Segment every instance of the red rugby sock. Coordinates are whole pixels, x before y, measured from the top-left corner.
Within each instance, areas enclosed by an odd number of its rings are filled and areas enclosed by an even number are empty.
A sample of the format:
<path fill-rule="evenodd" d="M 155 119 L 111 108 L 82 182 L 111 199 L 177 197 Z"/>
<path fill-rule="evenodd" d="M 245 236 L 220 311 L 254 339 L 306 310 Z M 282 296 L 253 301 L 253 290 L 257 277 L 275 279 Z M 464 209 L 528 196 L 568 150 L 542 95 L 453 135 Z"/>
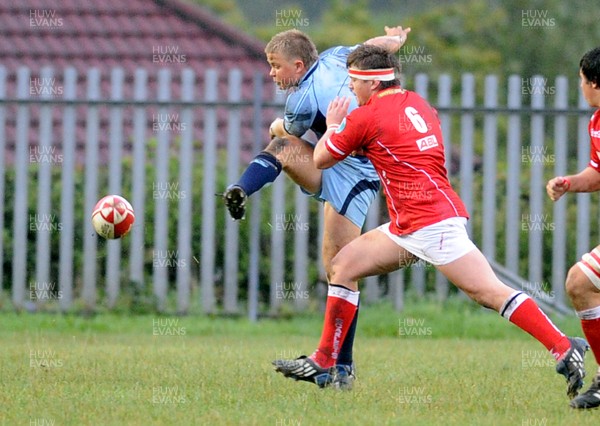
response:
<path fill-rule="evenodd" d="M 551 321 L 539 308 L 535 301 L 523 292 L 515 292 L 506 301 L 500 311 L 501 315 L 531 335 L 545 346 L 549 350 L 557 361 L 567 352 L 571 345 L 568 339 Z"/>
<path fill-rule="evenodd" d="M 581 320 L 582 329 L 593 353 L 597 363 L 600 365 L 600 305 L 598 307 L 582 311 L 576 312 Z"/>
<path fill-rule="evenodd" d="M 321 338 L 318 348 L 310 357 L 320 366 L 324 368 L 332 367 L 335 363 L 344 340 L 351 325 L 357 309 L 359 294 L 344 287 L 334 284 L 329 284 L 323 330 Z"/>

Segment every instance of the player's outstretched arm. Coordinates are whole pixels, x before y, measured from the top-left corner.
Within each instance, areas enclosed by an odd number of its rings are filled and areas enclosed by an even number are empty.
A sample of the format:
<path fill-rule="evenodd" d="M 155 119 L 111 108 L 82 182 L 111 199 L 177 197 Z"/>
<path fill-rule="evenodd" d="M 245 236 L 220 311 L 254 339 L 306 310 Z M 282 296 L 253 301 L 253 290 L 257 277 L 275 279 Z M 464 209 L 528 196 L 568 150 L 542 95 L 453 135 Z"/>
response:
<path fill-rule="evenodd" d="M 551 200 L 556 201 L 562 197 L 566 192 L 595 192 L 600 190 L 600 172 L 590 167 L 588 167 L 576 175 L 564 176 L 558 176 L 549 180 L 546 186 L 547 193 Z"/>
<path fill-rule="evenodd" d="M 386 35 L 372 38 L 363 43 L 366 44 L 376 45 L 385 49 L 391 53 L 395 53 L 403 46 L 406 41 L 411 28 L 402 29 L 402 26 L 390 27 L 386 26 L 385 29 Z"/>

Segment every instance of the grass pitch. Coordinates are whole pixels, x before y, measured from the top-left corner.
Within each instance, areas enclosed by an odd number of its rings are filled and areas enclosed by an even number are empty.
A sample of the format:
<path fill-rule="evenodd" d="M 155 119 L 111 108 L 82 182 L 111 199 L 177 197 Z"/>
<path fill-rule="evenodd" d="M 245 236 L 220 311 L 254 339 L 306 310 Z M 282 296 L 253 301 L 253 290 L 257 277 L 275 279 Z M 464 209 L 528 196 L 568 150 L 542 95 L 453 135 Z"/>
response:
<path fill-rule="evenodd" d="M 400 314 L 385 305 L 362 307 L 355 350 L 358 379 L 352 392 L 339 392 L 288 379 L 274 372 L 269 362 L 276 358 L 291 358 L 313 351 L 320 335 L 321 315 L 282 320 L 264 320 L 254 325 L 244 320 L 181 317 L 99 315 L 89 320 L 75 316 L 2 314 L 0 423 L 10 425 L 397 425 L 598 425 L 600 411 L 577 412 L 568 407 L 565 380 L 554 372 L 554 361 L 541 345 L 496 315 L 462 304 L 443 307 L 422 304 Z M 566 333 L 581 335 L 577 319 L 569 318 L 557 321 Z M 591 375 L 597 367 L 588 353 L 587 368 Z"/>

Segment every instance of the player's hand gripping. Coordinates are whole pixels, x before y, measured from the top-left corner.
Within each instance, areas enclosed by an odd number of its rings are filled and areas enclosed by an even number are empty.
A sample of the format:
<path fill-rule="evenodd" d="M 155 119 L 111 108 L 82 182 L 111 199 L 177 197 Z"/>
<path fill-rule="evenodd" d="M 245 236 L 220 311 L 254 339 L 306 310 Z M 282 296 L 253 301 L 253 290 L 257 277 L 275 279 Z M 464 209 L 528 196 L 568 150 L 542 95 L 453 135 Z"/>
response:
<path fill-rule="evenodd" d="M 329 130 L 331 125 L 336 130 L 347 114 L 350 102 L 350 98 L 346 97 L 337 97 L 331 101 L 328 107 L 326 121 Z M 350 155 L 352 156 L 361 155 L 365 155 L 362 149 L 353 151 Z"/>
<path fill-rule="evenodd" d="M 546 186 L 546 190 L 548 195 L 552 201 L 556 201 L 569 190 L 570 186 L 570 182 L 566 177 L 558 176 L 548 181 Z"/>
<path fill-rule="evenodd" d="M 331 126 L 338 126 L 343 120 L 347 114 L 350 103 L 350 98 L 346 97 L 336 97 L 329 103 L 326 117 L 326 121 L 328 128 Z"/>

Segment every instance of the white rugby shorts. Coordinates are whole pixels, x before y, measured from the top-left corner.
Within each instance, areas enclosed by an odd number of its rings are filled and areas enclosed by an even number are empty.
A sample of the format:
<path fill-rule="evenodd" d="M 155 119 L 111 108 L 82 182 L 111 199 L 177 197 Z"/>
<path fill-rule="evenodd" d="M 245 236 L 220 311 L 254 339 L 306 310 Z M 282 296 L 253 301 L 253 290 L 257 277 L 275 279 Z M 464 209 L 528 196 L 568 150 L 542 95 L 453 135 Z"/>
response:
<path fill-rule="evenodd" d="M 460 258 L 476 248 L 475 244 L 471 241 L 467 233 L 466 227 L 467 219 L 463 217 L 453 217 L 425 227 L 407 235 L 396 235 L 390 232 L 390 222 L 379 226 L 377 229 L 385 234 L 397 244 L 414 255 L 436 266 L 444 265 Z"/>

